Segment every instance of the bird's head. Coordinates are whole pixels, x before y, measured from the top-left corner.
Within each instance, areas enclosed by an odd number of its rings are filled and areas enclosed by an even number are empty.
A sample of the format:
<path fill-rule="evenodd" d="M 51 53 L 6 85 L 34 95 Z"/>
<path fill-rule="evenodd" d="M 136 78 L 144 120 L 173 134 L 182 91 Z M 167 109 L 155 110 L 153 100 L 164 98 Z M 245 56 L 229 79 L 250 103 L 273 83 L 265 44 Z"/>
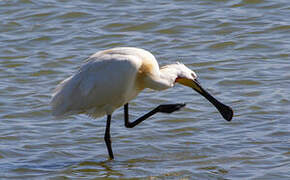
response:
<path fill-rule="evenodd" d="M 215 106 L 221 114 L 225 120 L 230 121 L 232 121 L 231 120 L 233 116 L 233 110 L 228 106 L 222 103 L 216 99 L 205 90 L 198 81 L 197 78 L 197 76 L 195 72 L 188 68 L 184 65 L 180 63 L 177 63 L 173 65 L 176 72 L 175 84 L 176 83 L 178 83 L 185 86 L 189 87 L 193 89 L 201 95 L 203 96 Z"/>

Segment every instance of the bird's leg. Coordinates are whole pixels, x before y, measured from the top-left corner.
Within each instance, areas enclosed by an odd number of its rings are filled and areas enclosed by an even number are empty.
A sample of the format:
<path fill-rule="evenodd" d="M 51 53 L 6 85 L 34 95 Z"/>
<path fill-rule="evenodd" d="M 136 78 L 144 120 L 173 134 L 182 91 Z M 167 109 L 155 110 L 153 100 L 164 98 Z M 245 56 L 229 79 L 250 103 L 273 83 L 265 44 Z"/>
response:
<path fill-rule="evenodd" d="M 114 159 L 114 157 L 111 145 L 110 132 L 110 131 L 111 115 L 108 115 L 107 118 L 107 120 L 105 134 L 104 139 L 107 147 L 108 153 L 110 157 L 110 159 Z"/>
<path fill-rule="evenodd" d="M 136 120 L 132 122 L 129 122 L 128 105 L 128 103 L 124 105 L 124 114 L 125 126 L 128 128 L 132 128 L 134 127 L 146 119 L 159 112 L 164 113 L 171 113 L 178 110 L 186 105 L 184 104 L 166 104 L 160 105 L 154 109 Z"/>

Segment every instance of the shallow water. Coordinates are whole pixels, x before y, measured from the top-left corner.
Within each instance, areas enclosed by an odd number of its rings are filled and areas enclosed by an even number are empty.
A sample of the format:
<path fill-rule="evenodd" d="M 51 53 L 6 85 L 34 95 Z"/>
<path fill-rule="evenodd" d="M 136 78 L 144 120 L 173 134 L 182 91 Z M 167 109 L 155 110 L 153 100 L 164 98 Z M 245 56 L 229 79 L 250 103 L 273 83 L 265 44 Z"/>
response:
<path fill-rule="evenodd" d="M 235 0 L 163 1 L 112 1 L 22 0 L 0 1 L 0 167 L 0 179 L 90 179 L 104 177 L 117 178 L 184 179 L 290 179 L 290 125 L 290 97 L 289 93 L 290 85 L 290 21 L 289 17 L 290 3 L 286 0 Z M 190 89 L 180 86 L 162 92 L 144 91 L 130 105 L 131 120 L 162 103 L 188 103 L 185 108 L 173 114 L 158 114 L 133 129 L 126 129 L 123 124 L 123 108 L 114 113 L 111 131 L 115 161 L 108 161 L 106 148 L 103 139 L 105 124 L 105 117 L 94 120 L 82 115 L 59 118 L 52 117 L 49 105 L 50 96 L 57 83 L 75 72 L 87 57 L 97 51 L 118 46 L 133 46 L 147 49 L 155 55 L 161 65 L 181 61 L 195 71 L 204 87 L 220 100 L 235 109 L 235 116 L 231 122 L 226 122 L 211 104 Z"/>

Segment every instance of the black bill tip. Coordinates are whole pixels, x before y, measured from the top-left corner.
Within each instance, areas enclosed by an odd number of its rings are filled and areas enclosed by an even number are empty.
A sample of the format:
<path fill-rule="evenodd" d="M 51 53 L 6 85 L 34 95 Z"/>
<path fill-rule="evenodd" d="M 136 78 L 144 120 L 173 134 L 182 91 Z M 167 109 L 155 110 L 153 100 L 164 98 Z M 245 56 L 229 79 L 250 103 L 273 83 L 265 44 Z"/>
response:
<path fill-rule="evenodd" d="M 231 107 L 230 107 L 226 105 L 222 104 L 223 105 L 219 108 L 218 109 L 221 114 L 225 120 L 230 121 L 231 121 L 234 113 Z"/>

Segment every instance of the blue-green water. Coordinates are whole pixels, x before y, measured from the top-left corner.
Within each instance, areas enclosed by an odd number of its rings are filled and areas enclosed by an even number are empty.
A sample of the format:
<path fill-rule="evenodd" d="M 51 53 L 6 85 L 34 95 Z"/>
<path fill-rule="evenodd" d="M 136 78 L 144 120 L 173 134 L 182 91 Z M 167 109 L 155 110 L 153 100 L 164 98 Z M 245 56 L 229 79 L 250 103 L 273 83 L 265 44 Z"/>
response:
<path fill-rule="evenodd" d="M 79 1 L 55 0 L 5 0 L 0 2 L 0 179 L 91 179 L 103 177 L 116 178 L 181 179 L 290 179 L 290 97 L 289 93 L 290 85 L 290 2 L 286 0 L 235 0 L 159 1 L 95 1 L 91 0 Z M 161 65 L 181 61 L 197 73 L 203 86 L 222 102 L 231 106 L 235 111 L 235 118 L 230 123 L 223 120 L 214 107 L 203 98 L 188 88 L 180 86 L 161 92 L 146 90 L 130 103 L 130 114 L 132 120 L 162 103 L 188 103 L 185 109 L 173 114 L 158 114 L 133 129 L 125 129 L 122 108 L 113 115 L 111 134 L 116 160 L 107 161 L 107 152 L 103 138 L 105 127 L 105 117 L 94 120 L 82 115 L 59 118 L 52 117 L 49 105 L 50 96 L 57 83 L 75 72 L 85 59 L 94 52 L 117 46 L 133 46 L 147 49 L 155 55 Z"/>

